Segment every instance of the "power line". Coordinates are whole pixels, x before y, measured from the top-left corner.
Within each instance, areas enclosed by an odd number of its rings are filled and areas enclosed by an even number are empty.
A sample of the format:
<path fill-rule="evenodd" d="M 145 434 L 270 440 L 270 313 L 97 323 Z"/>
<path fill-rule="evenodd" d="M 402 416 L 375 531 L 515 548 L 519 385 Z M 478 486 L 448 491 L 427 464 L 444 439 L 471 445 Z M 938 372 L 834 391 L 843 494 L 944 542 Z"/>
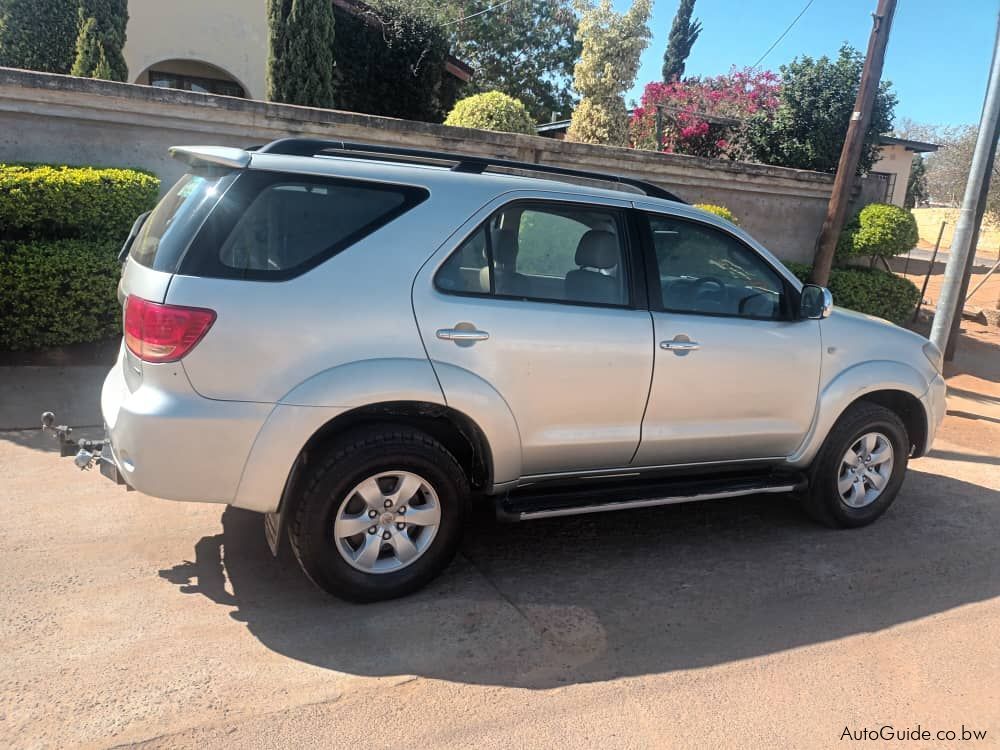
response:
<path fill-rule="evenodd" d="M 504 0 L 504 1 L 467 16 L 451 21 L 439 25 L 438 28 L 452 25 L 483 15 L 513 2 L 515 0 Z"/>
<path fill-rule="evenodd" d="M 786 36 L 812 4 L 813 4 L 814 0 L 809 0 L 806 4 L 783 32 L 775 41 L 751 67 L 754 70 L 781 41 Z"/>

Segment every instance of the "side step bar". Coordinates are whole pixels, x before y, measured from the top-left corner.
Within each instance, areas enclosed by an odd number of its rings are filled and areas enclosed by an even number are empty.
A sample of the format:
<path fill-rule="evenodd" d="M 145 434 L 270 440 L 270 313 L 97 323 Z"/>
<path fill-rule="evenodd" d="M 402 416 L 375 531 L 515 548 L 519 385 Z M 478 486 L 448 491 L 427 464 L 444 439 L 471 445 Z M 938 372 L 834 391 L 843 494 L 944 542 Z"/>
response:
<path fill-rule="evenodd" d="M 514 491 L 498 499 L 496 505 L 498 519 L 510 521 L 519 521 L 650 507 L 708 500 L 731 498 L 757 494 L 779 494 L 805 489 L 807 481 L 804 475 L 793 473 L 769 474 L 743 475 L 700 479 L 687 477 L 682 479 L 614 485 L 610 484 L 602 488 L 587 487 L 577 490 L 561 488 L 548 494 L 533 487 L 531 492 Z"/>

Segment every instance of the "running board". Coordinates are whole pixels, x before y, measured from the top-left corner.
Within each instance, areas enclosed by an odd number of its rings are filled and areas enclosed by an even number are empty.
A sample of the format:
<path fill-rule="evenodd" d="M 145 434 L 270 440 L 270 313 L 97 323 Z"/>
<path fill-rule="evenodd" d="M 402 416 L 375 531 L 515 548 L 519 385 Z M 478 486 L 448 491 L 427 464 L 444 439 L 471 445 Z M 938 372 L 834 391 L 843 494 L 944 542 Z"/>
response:
<path fill-rule="evenodd" d="M 787 493 L 803 489 L 807 483 L 804 475 L 791 473 L 781 474 L 764 474 L 698 479 L 686 478 L 669 481 L 609 484 L 601 488 L 589 486 L 576 490 L 564 487 L 547 494 L 534 488 L 531 492 L 512 492 L 496 501 L 497 516 L 503 520 L 516 521 L 634 509 L 708 500 L 733 498 L 757 494 L 774 494 Z"/>

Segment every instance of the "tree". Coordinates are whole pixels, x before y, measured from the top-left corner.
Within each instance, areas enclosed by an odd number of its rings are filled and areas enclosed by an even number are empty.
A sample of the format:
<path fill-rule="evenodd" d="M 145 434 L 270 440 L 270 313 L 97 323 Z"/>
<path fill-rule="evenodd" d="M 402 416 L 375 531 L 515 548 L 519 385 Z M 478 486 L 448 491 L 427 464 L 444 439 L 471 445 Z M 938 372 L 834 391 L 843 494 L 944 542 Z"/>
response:
<path fill-rule="evenodd" d="M 638 148 L 714 158 L 742 159 L 746 148 L 745 125 L 747 118 L 758 113 L 768 116 L 777 108 L 780 88 L 777 75 L 770 71 L 734 68 L 728 74 L 712 77 L 690 77 L 683 80 L 664 83 L 657 81 L 647 84 L 639 106 L 633 109 L 630 125 L 631 144 Z M 662 126 L 659 144 L 657 140 L 657 114 L 659 110 Z"/>
<path fill-rule="evenodd" d="M 585 4 L 581 1 L 580 9 L 582 13 L 577 32 L 577 39 L 582 45 L 581 56 L 574 69 L 574 87 L 581 95 L 581 101 L 574 111 L 567 135 L 567 140 L 622 146 L 626 146 L 628 141 L 628 126 L 624 94 L 632 85 L 638 72 L 641 52 L 648 46 L 650 34 L 647 24 L 651 9 L 651 0 L 635 0 L 627 12 L 620 14 L 613 10 L 610 0 L 602 0 L 596 5 Z"/>
<path fill-rule="evenodd" d="M 662 72 L 664 82 L 678 81 L 682 78 L 685 70 L 685 62 L 689 55 L 693 46 L 700 34 L 702 28 L 700 20 L 691 21 L 695 0 L 681 0 L 673 20 L 664 57 Z"/>
<path fill-rule="evenodd" d="M 122 81 L 128 80 L 128 69 L 122 52 L 125 43 L 128 18 L 127 0 L 82 0 L 79 10 L 80 27 L 76 42 L 76 55 L 71 73 L 76 76 Z"/>
<path fill-rule="evenodd" d="M 920 154 L 913 154 L 904 202 L 905 208 L 910 209 L 926 204 L 928 197 L 928 184 L 924 159 Z"/>
<path fill-rule="evenodd" d="M 815 59 L 805 55 L 780 68 L 782 86 L 779 105 L 772 118 L 756 114 L 748 124 L 748 138 L 751 158 L 769 164 L 832 173 L 836 170 L 855 102 L 864 60 L 857 50 L 845 44 L 840 50 L 835 61 L 825 56 Z M 871 121 L 859 163 L 859 172 L 868 172 L 879 157 L 878 135 L 890 132 L 896 99 L 889 82 L 882 82 L 875 97 Z"/>
<path fill-rule="evenodd" d="M 75 42 L 78 30 L 77 0 L 0 0 L 0 66 L 19 68 L 54 73 L 69 73 L 74 60 Z"/>
<path fill-rule="evenodd" d="M 454 29 L 453 54 L 475 70 L 468 87 L 470 93 L 497 90 L 521 100 L 535 120 L 540 122 L 570 115 L 574 102 L 571 84 L 574 64 L 581 51 L 576 39 L 577 19 L 569 0 L 517 0 L 501 9 L 473 17 L 447 27 Z M 452 11 L 451 20 L 476 12 L 466 2 Z"/>
<path fill-rule="evenodd" d="M 334 107 L 334 20 L 332 3 L 328 0 L 268 0 L 269 44 L 267 79 L 267 97 L 273 101 L 315 107 L 330 108 Z"/>

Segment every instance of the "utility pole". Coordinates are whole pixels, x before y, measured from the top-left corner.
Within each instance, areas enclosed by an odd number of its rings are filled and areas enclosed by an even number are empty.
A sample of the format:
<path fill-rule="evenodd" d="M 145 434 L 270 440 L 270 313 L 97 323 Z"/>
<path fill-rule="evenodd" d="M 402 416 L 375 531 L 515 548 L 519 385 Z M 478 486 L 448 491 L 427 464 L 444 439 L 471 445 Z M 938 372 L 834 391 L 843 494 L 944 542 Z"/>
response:
<path fill-rule="evenodd" d="M 990 188 L 992 167 L 994 163 L 997 147 L 997 137 L 995 133 L 986 159 L 987 167 L 980 184 L 978 201 L 974 222 L 975 229 L 970 244 L 970 248 L 964 268 L 958 294 L 959 306 L 953 320 L 943 352 L 945 361 L 952 361 L 961 330 L 962 314 L 974 265 L 982 221 L 985 211 L 988 193 Z M 993 84 L 993 77 L 996 73 L 995 66 L 1000 40 L 1000 13 L 998 13 L 997 36 L 993 52 L 990 77 L 987 86 L 988 92 Z M 988 96 L 984 100 L 984 108 L 981 114 L 981 122 L 985 114 Z"/>
<path fill-rule="evenodd" d="M 896 6 L 896 0 L 879 0 L 876 11 L 873 15 L 873 25 L 869 41 L 858 93 L 837 168 L 833 189 L 819 239 L 810 278 L 811 282 L 824 286 L 828 283 L 829 275 L 839 236 L 845 221 L 849 200 L 866 134 L 870 124 L 873 105 L 880 81 L 888 39 Z"/>
<path fill-rule="evenodd" d="M 976 143 L 962 205 L 957 221 L 940 295 L 932 326 L 930 339 L 943 352 L 948 349 L 949 339 L 955 324 L 960 322 L 964 300 L 963 281 L 966 267 L 970 260 L 970 251 L 974 255 L 973 241 L 978 233 L 986 192 L 983 188 L 985 180 L 988 186 L 1000 123 L 1000 56 L 997 52 L 997 46 L 1000 42 L 1000 23 L 998 23 L 992 65 Z"/>

